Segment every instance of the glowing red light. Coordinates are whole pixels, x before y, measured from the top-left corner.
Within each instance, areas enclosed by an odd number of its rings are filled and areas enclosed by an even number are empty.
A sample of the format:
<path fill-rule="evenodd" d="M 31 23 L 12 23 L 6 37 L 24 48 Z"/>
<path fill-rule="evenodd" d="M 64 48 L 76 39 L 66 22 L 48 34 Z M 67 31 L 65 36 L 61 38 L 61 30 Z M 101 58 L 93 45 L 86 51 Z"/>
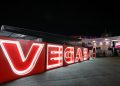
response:
<path fill-rule="evenodd" d="M 63 46 L 61 45 L 57 45 L 53 44 L 55 45 L 51 44 L 48 44 L 47 47 L 47 69 L 49 69 L 59 67 L 63 65 Z"/>

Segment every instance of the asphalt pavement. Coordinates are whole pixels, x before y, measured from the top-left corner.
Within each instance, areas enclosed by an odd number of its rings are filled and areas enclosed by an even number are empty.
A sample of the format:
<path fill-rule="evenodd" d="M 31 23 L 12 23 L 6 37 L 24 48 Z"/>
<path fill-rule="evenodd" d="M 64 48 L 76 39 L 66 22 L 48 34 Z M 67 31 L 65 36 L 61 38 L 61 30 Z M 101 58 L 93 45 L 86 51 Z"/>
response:
<path fill-rule="evenodd" d="M 47 71 L 44 73 L 30 76 L 15 80 L 5 84 L 1 85 L 0 86 L 120 86 L 120 57 L 105 57 L 101 58 L 97 58 L 90 60 L 78 63 L 63 67 Z"/>

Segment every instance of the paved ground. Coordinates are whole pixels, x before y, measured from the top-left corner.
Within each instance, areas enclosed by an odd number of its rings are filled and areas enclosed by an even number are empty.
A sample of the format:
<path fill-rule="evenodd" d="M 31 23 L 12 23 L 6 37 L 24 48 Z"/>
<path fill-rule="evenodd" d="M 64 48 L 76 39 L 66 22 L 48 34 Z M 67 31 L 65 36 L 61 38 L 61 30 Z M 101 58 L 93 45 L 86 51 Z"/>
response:
<path fill-rule="evenodd" d="M 31 76 L 23 78 L 7 83 L 1 86 L 120 86 L 120 57 L 107 57 L 105 58 L 96 58 L 96 59 L 71 65 L 48 71 L 42 74 L 36 75 Z"/>

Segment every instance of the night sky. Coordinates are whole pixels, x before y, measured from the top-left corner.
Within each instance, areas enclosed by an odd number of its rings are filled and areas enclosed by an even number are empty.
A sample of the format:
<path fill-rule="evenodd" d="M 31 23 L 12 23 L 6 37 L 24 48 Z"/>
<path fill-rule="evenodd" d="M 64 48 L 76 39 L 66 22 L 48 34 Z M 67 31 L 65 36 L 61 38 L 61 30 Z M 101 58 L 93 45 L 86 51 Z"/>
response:
<path fill-rule="evenodd" d="M 96 36 L 101 36 L 101 34 L 105 32 L 105 27 L 107 31 L 107 32 L 111 32 L 113 36 L 115 36 L 120 35 L 120 26 L 119 13 L 120 9 L 118 9 L 119 3 L 110 1 L 108 2 L 92 2 L 89 0 L 90 1 L 79 2 L 73 3 L 61 1 L 56 2 L 52 3 L 47 2 L 49 3 L 31 2 L 15 2 L 17 3 L 11 2 L 2 2 L 0 6 L 0 25 L 3 25 L 1 24 L 12 26 L 25 28 L 52 33 L 57 34 L 61 34 L 70 36 L 71 35 L 77 35 Z"/>

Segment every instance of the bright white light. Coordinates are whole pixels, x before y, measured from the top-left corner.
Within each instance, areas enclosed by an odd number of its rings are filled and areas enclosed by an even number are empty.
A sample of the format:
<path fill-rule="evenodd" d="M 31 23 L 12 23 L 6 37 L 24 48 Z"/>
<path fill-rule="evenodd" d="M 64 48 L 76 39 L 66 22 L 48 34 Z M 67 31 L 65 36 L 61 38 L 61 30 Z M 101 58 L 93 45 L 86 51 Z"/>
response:
<path fill-rule="evenodd" d="M 103 42 L 99 42 L 99 45 L 103 45 Z"/>
<path fill-rule="evenodd" d="M 109 45 L 109 41 L 106 41 L 106 45 Z"/>
<path fill-rule="evenodd" d="M 120 45 L 120 42 L 117 42 L 115 45 L 118 46 L 116 45 Z"/>
<path fill-rule="evenodd" d="M 94 43 L 92 44 L 95 46 L 98 44 Z"/>
<path fill-rule="evenodd" d="M 96 42 L 94 39 L 92 42 Z"/>
<path fill-rule="evenodd" d="M 8 60 L 8 64 L 9 63 L 12 70 L 15 74 L 19 75 L 23 75 L 27 74 L 32 71 L 35 66 L 38 59 L 41 53 L 44 46 L 44 44 L 37 43 L 33 43 L 26 57 L 26 59 L 23 53 L 22 49 L 19 42 L 17 41 L 4 40 L 0 40 L 1 44 L 1 47 L 5 55 L 7 60 Z M 28 68 L 21 70 L 19 70 L 15 68 L 15 63 L 14 65 L 7 51 L 7 49 L 6 49 L 4 44 L 15 44 L 17 47 L 18 51 L 20 55 L 20 57 L 23 63 L 26 61 L 29 55 L 29 54 L 33 48 L 34 47 L 36 47 L 37 45 L 38 49 L 37 48 L 36 53 L 34 57 L 33 58 L 33 59 L 30 64 L 27 65 L 29 65 Z M 17 56 L 16 59 L 18 58 Z"/>
<path fill-rule="evenodd" d="M 106 41 L 110 39 L 105 38 L 105 42 Z"/>
<path fill-rule="evenodd" d="M 114 41 L 119 41 L 117 40 L 111 40 Z"/>

